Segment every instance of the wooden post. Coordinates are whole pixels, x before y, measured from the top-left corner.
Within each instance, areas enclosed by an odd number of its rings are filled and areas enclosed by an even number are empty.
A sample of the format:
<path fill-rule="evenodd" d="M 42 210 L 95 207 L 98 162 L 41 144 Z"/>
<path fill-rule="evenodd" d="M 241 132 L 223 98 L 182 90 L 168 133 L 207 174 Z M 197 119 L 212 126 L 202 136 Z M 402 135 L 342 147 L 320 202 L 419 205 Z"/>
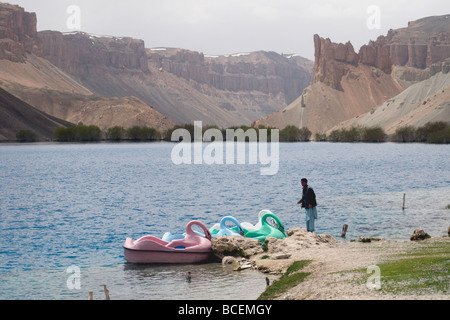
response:
<path fill-rule="evenodd" d="M 91 291 L 89 292 L 89 296 L 88 300 L 93 300 L 93 292 Z"/>
<path fill-rule="evenodd" d="M 349 225 L 345 224 L 344 223 L 341 235 L 341 237 L 345 237 L 348 227 L 348 226 Z"/>
<path fill-rule="evenodd" d="M 403 197 L 403 204 L 402 209 L 404 212 L 405 206 L 405 198 L 406 194 L 404 192 Z"/>
<path fill-rule="evenodd" d="M 110 290 L 108 290 L 106 285 L 104 285 L 104 289 L 105 295 L 106 300 L 110 300 L 109 291 Z"/>

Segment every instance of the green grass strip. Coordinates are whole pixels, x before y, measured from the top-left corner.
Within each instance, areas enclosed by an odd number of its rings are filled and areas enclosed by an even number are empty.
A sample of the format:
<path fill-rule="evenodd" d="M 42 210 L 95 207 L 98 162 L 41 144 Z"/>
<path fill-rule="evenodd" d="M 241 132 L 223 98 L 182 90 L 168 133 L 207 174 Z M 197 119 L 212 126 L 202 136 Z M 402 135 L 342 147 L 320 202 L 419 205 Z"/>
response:
<path fill-rule="evenodd" d="M 382 287 L 383 291 L 397 294 L 402 292 L 407 293 L 421 292 L 425 293 L 429 291 L 446 293 L 449 291 L 450 277 L 449 271 L 450 269 L 450 257 L 433 257 L 427 256 L 425 257 L 406 258 L 398 261 L 380 264 Z"/>
<path fill-rule="evenodd" d="M 257 300 L 272 300 L 279 296 L 291 288 L 296 286 L 306 278 L 311 273 L 297 272 L 312 262 L 312 260 L 302 260 L 300 261 L 296 261 L 289 267 L 284 275 L 277 281 L 271 285 L 259 296 Z"/>
<path fill-rule="evenodd" d="M 398 255 L 398 260 L 388 262 L 379 264 L 381 280 L 381 291 L 385 293 L 419 295 L 440 292 L 446 294 L 450 293 L 450 246 L 448 242 L 441 243 L 437 242 L 435 243 L 424 243 L 405 254 Z M 364 269 L 359 271 L 366 275 L 366 270 Z"/>

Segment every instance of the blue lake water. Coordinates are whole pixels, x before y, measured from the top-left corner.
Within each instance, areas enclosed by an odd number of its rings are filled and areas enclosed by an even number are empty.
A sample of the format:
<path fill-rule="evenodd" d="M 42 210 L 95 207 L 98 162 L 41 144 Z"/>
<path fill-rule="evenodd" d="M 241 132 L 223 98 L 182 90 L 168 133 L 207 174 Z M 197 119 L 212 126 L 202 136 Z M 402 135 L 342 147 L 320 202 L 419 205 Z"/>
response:
<path fill-rule="evenodd" d="M 305 227 L 304 213 L 296 203 L 301 194 L 300 178 L 307 177 L 317 196 L 319 218 L 316 222 L 316 233 L 326 233 L 339 238 L 343 223 L 349 224 L 347 239 L 368 236 L 407 241 L 413 230 L 420 227 L 433 236 L 445 235 L 450 222 L 450 145 L 406 144 L 383 143 L 377 144 L 313 143 L 279 144 L 279 172 L 271 176 L 260 175 L 261 164 L 197 165 L 175 165 L 171 159 L 172 143 L 27 144 L 0 146 L 0 299 L 87 299 L 89 290 L 94 292 L 94 298 L 102 298 L 103 283 L 108 285 L 112 299 L 255 299 L 265 288 L 264 275 L 258 272 L 233 272 L 232 268 L 216 263 L 192 266 L 154 266 L 136 267 L 124 261 L 122 244 L 127 237 L 135 239 L 147 234 L 161 236 L 165 231 L 182 232 L 190 220 L 199 219 L 209 227 L 226 215 L 234 215 L 239 221 L 255 223 L 260 210 L 269 209 L 280 217 L 286 227 Z M 69 266 L 77 266 L 81 273 L 81 289 L 68 288 L 67 282 L 72 274 L 67 272 Z M 184 274 L 191 270 L 193 282 L 184 282 Z M 244 289 L 236 290 L 237 283 L 245 282 Z M 406 194 L 406 209 L 402 210 L 403 194 Z"/>

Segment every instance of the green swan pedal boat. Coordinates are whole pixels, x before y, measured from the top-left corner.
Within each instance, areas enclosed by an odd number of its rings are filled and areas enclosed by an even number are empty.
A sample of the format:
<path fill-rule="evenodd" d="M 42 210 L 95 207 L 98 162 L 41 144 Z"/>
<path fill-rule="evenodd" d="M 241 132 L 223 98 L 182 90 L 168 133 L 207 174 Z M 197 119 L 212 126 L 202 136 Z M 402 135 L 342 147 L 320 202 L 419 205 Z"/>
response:
<path fill-rule="evenodd" d="M 280 220 L 275 214 L 271 212 L 266 212 L 261 218 L 261 226 L 256 230 L 252 228 L 249 229 L 245 228 L 245 224 L 243 222 L 242 227 L 244 230 L 244 236 L 250 238 L 254 238 L 259 240 L 264 243 L 267 237 L 271 237 L 281 239 L 288 237 L 284 229 L 284 225 Z M 270 218 L 276 222 L 276 226 L 266 220 Z"/>

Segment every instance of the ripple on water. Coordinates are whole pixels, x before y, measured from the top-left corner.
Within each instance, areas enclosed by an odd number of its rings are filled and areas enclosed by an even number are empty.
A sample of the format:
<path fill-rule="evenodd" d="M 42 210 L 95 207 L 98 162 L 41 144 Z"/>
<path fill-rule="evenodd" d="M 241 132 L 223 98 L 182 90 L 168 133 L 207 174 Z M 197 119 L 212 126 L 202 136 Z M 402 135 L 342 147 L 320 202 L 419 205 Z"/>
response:
<path fill-rule="evenodd" d="M 85 299 L 89 290 L 102 295 L 103 284 L 107 284 L 112 298 L 135 299 L 173 299 L 256 298 L 265 287 L 264 276 L 257 272 L 231 272 L 222 265 L 132 267 L 124 262 L 122 243 L 128 237 L 136 239 L 149 233 L 161 237 L 164 232 L 183 232 L 189 219 L 200 219 L 209 227 L 226 215 L 233 215 L 240 221 L 255 223 L 260 210 L 269 209 L 278 215 L 287 229 L 305 225 L 304 212 L 296 203 L 301 193 L 299 179 L 306 175 L 317 195 L 319 205 L 316 232 L 339 237 L 344 223 L 348 223 L 347 239 L 363 236 L 373 236 L 399 240 L 407 240 L 414 229 L 420 227 L 433 236 L 444 235 L 450 222 L 449 210 L 450 174 L 449 146 L 414 144 L 352 144 L 308 143 L 280 144 L 280 170 L 275 176 L 261 176 L 258 165 L 175 165 L 169 160 L 173 144 L 106 144 L 56 144 L 0 145 L 0 236 L 3 240 L 0 249 L 0 299 Z M 68 290 L 66 268 L 72 265 L 80 266 L 82 274 L 82 290 Z M 191 283 L 184 282 L 184 275 L 189 269 L 193 274 Z M 406 209 L 401 209 L 404 192 L 406 195 Z"/>

